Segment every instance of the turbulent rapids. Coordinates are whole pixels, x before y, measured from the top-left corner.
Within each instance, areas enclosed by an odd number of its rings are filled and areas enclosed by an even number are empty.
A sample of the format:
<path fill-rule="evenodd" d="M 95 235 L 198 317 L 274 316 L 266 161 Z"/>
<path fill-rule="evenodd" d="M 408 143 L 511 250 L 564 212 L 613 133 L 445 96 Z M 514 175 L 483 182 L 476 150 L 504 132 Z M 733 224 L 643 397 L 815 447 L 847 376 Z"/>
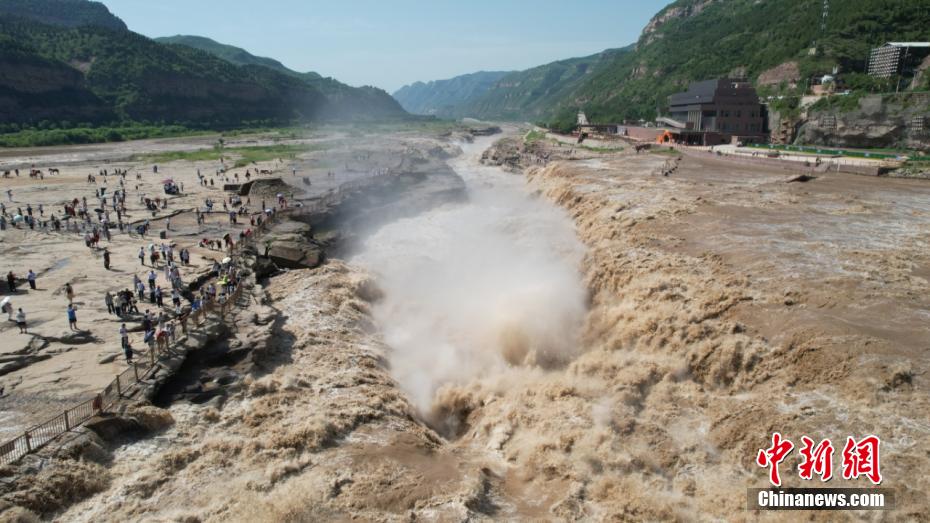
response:
<path fill-rule="evenodd" d="M 435 419 L 445 408 L 436 401 L 439 388 L 464 385 L 476 378 L 503 374 L 515 366 L 555 367 L 566 364 L 579 350 L 580 331 L 585 312 L 586 292 L 579 272 L 584 251 L 566 214 L 542 199 L 528 195 L 521 176 L 504 174 L 499 168 L 478 165 L 477 158 L 490 143 L 488 139 L 464 146 L 464 154 L 451 164 L 467 184 L 467 201 L 451 203 L 416 216 L 388 224 L 368 238 L 352 262 L 372 272 L 384 295 L 372 311 L 390 349 L 389 358 L 393 374 L 424 416 L 457 431 L 457 419 Z"/>
<path fill-rule="evenodd" d="M 322 216 L 302 216 L 303 224 L 287 223 L 288 238 L 311 226 L 315 242 L 336 252 L 320 267 L 279 272 L 254 288 L 250 305 L 236 312 L 236 327 L 218 353 L 236 352 L 238 364 L 188 368 L 184 374 L 204 389 L 226 388 L 219 400 L 174 403 L 166 409 L 134 406 L 122 413 L 148 430 L 68 449 L 50 459 L 44 470 L 23 475 L 12 498 L 15 509 L 68 520 L 293 521 L 355 519 L 384 521 L 439 520 L 720 520 L 744 513 L 746 488 L 764 486 L 767 474 L 754 461 L 774 430 L 796 439 L 801 435 L 836 438 L 868 432 L 882 435 L 885 486 L 897 489 L 897 514 L 916 520 L 927 503 L 928 399 L 922 388 L 926 353 L 927 239 L 930 189 L 910 182 L 857 177 L 787 185 L 782 171 L 749 170 L 711 157 L 685 156 L 671 177 L 656 175 L 670 162 L 666 155 L 576 150 L 545 141 L 530 146 L 517 137 L 462 143 L 464 136 L 405 135 L 375 138 L 364 145 L 375 152 L 342 151 L 346 158 L 367 157 L 404 168 L 402 175 L 380 179 Z M 850 246 L 832 240 L 853 222 L 865 232 Z M 489 146 L 488 162 L 504 163 L 517 174 L 477 161 Z M 786 464 L 783 473 L 789 486 L 802 485 Z M 888 329 L 887 317 L 898 318 L 900 326 Z M 229 369 L 243 373 L 229 382 Z"/>

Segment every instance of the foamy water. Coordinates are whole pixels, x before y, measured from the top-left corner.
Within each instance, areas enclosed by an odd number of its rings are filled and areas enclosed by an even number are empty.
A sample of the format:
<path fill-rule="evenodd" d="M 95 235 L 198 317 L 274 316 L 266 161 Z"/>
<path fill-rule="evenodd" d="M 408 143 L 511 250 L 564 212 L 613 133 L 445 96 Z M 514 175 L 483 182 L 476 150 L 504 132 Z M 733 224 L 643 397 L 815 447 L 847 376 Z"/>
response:
<path fill-rule="evenodd" d="M 481 153 L 492 143 L 490 138 L 463 145 L 464 154 L 450 163 L 466 183 L 469 201 L 445 206 L 387 225 L 365 240 L 362 250 L 351 260 L 374 273 L 386 297 L 374 307 L 373 314 L 392 350 L 390 361 L 393 374 L 423 413 L 429 412 L 437 389 L 446 384 L 462 384 L 472 379 L 506 371 L 513 366 L 552 366 L 571 358 L 578 350 L 577 339 L 585 311 L 586 293 L 579 270 L 584 250 L 567 215 L 546 201 L 532 196 L 525 190 L 523 177 L 477 163 Z"/>

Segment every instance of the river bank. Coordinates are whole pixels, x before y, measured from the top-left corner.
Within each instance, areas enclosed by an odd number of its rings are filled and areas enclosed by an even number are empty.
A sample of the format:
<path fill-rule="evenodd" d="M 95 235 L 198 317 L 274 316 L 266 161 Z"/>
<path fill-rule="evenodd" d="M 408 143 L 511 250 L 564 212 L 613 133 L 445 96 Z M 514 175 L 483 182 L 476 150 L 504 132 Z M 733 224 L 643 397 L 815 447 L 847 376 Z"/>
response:
<path fill-rule="evenodd" d="M 315 241 L 333 249 L 322 266 L 276 273 L 255 295 L 261 309 L 246 309 L 225 349 L 258 353 L 253 366 L 222 387 L 221 399 L 189 400 L 180 386 L 165 405 L 172 421 L 144 438 L 122 441 L 97 465 L 85 458 L 67 479 L 78 494 L 44 516 L 70 521 L 149 519 L 284 521 L 361 518 L 366 520 L 623 519 L 757 519 L 745 510 L 746 488 L 766 486 L 768 473 L 754 461 L 776 430 L 798 443 L 803 434 L 841 446 L 846 437 L 881 436 L 884 486 L 896 489 L 895 517 L 918 519 L 927 501 L 922 476 L 930 430 L 925 418 L 926 327 L 930 201 L 921 182 L 828 174 L 803 184 L 779 171 L 753 170 L 708 158 L 523 144 L 510 129 L 509 138 L 484 155 L 492 140 L 456 145 L 448 138 L 396 138 L 420 169 L 406 177 L 383 179 L 336 211 L 302 218 Z M 234 367 L 222 351 L 191 363 L 184 383 L 215 381 Z M 781 468 L 787 486 L 807 486 L 796 475 L 797 455 Z M 866 486 L 860 481 L 834 480 L 831 486 Z"/>

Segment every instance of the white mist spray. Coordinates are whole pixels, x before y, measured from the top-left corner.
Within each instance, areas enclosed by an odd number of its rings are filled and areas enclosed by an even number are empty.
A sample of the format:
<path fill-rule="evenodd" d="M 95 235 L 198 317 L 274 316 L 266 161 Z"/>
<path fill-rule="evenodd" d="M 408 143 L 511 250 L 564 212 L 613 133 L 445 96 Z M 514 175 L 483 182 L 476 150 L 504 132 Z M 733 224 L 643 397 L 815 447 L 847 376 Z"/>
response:
<path fill-rule="evenodd" d="M 423 414 L 429 414 L 436 390 L 444 384 L 460 384 L 506 371 L 513 366 L 554 366 L 571 359 L 577 351 L 578 336 L 585 311 L 586 293 L 578 270 L 584 252 L 569 218 L 559 209 L 526 193 L 522 177 L 478 164 L 477 159 L 490 140 L 463 145 L 464 154 L 451 164 L 465 181 L 469 192 L 468 202 L 451 204 L 387 225 L 365 241 L 362 251 L 352 260 L 375 273 L 385 298 L 372 311 L 392 352 L 390 360 L 394 376 Z"/>

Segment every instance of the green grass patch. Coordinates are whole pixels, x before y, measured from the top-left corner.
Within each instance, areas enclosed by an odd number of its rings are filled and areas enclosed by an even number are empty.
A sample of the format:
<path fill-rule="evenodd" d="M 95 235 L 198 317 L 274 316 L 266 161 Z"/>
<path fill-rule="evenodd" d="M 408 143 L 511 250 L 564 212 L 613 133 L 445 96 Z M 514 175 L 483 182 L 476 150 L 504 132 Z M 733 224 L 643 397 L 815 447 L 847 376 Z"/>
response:
<path fill-rule="evenodd" d="M 171 151 L 137 156 L 134 160 L 152 163 L 167 163 L 175 161 L 218 161 L 222 158 L 228 160 L 234 160 L 232 168 L 246 167 L 254 162 L 263 162 L 278 159 L 286 160 L 295 158 L 300 154 L 317 150 L 321 150 L 325 147 L 320 144 L 276 144 L 276 145 L 245 147 L 224 147 L 216 146 L 212 148 L 192 151 Z"/>
<path fill-rule="evenodd" d="M 118 142 L 143 139 L 215 134 L 215 132 L 199 130 L 195 130 L 181 126 L 144 126 L 140 125 L 123 127 L 81 127 L 65 129 L 31 129 L 10 133 L 0 134 L 0 147 L 33 147 Z"/>
<path fill-rule="evenodd" d="M 524 137 L 524 143 L 531 144 L 546 139 L 546 134 L 544 131 L 533 129 L 527 133 Z"/>
<path fill-rule="evenodd" d="M 590 146 L 582 144 L 575 146 L 582 149 L 593 152 L 602 153 L 609 153 L 622 151 L 624 147 L 618 147 L 614 148 L 610 147 L 604 147 Z"/>
<path fill-rule="evenodd" d="M 325 123 L 312 126 L 312 130 L 327 133 L 344 133 L 351 137 L 360 137 L 368 135 L 379 135 L 408 132 L 429 133 L 435 133 L 440 134 L 468 129 L 468 125 L 456 121 L 427 118 L 417 118 L 413 119 L 346 123 Z"/>
<path fill-rule="evenodd" d="M 785 145 L 763 144 L 749 144 L 747 147 L 766 150 L 775 150 L 800 154 L 835 156 L 841 156 L 858 158 L 879 159 L 893 159 L 911 154 L 905 151 L 898 151 L 886 149 L 864 150 L 852 150 L 810 146 Z"/>
<path fill-rule="evenodd" d="M 660 154 L 674 156 L 678 156 L 680 155 L 679 151 L 678 151 L 673 148 L 665 148 L 662 147 L 658 148 L 653 148 L 648 151 L 654 154 Z"/>
<path fill-rule="evenodd" d="M 254 162 L 260 162 L 271 161 L 279 158 L 283 160 L 296 158 L 300 154 L 317 150 L 323 150 L 322 146 L 318 144 L 301 144 L 297 145 L 277 145 L 254 147 L 244 147 L 224 149 L 227 154 L 231 152 L 240 157 L 232 167 L 237 168 L 244 167 Z"/>

